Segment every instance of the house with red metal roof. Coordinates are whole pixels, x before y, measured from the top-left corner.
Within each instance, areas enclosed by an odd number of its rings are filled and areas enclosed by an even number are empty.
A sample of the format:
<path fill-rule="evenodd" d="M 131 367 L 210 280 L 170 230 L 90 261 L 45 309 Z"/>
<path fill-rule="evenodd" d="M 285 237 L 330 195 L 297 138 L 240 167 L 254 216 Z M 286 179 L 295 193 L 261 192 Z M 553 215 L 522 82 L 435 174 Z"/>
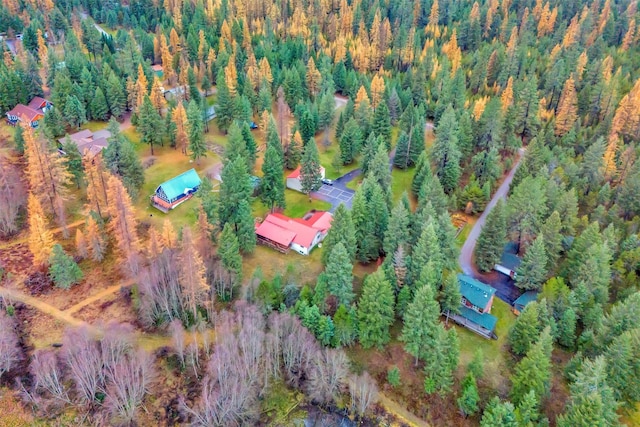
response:
<path fill-rule="evenodd" d="M 34 97 L 28 105 L 18 104 L 11 110 L 6 113 L 8 124 L 14 126 L 19 122 L 24 122 L 29 124 L 33 128 L 37 128 L 40 120 L 43 118 L 46 111 L 52 107 L 52 103 L 42 97 Z"/>
<path fill-rule="evenodd" d="M 303 255 L 308 255 L 315 246 L 322 242 L 331 226 L 332 215 L 328 212 L 320 211 L 308 212 L 303 218 L 290 218 L 284 215 L 277 213 L 269 214 L 262 223 L 256 224 L 256 234 L 258 243 L 268 246 L 281 252 L 286 253 L 291 249 Z"/>
<path fill-rule="evenodd" d="M 286 187 L 297 191 L 302 192 L 301 171 L 301 166 L 297 166 L 299 167 L 296 169 L 287 176 L 286 183 Z M 321 178 L 324 179 L 325 177 L 325 168 L 320 165 L 320 170 Z"/>

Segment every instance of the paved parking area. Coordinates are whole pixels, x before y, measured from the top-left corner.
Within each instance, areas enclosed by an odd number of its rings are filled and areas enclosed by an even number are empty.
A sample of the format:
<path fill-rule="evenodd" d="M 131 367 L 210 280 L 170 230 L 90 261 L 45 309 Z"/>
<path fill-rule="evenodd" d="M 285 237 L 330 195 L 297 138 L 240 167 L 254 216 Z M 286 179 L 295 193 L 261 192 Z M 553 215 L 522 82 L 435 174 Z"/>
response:
<path fill-rule="evenodd" d="M 321 188 L 317 192 L 313 192 L 311 195 L 315 198 L 326 201 L 332 204 L 331 213 L 342 203 L 344 204 L 349 208 L 351 208 L 352 200 L 355 193 L 353 190 L 347 188 L 323 184 Z"/>

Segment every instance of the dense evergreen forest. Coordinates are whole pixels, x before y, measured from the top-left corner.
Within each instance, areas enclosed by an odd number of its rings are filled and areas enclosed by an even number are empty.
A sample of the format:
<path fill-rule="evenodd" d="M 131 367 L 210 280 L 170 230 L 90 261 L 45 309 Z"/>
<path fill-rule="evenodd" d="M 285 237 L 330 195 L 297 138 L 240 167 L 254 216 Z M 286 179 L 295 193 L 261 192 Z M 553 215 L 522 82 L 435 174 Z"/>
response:
<path fill-rule="evenodd" d="M 0 6 L 0 114 L 8 119 L 0 125 L 0 398 L 8 425 L 294 425 L 319 417 L 318 425 L 558 426 L 562 427 L 640 425 L 640 161 L 640 36 L 637 0 L 413 0 L 103 0 L 4 0 Z M 502 279 L 511 293 L 538 292 L 516 318 L 500 289 L 492 305 L 497 321 L 494 339 L 483 339 L 455 323 L 461 309 L 459 254 L 467 235 L 486 208 L 488 214 L 473 254 L 474 277 L 493 284 L 505 245 L 521 260 L 512 280 Z M 308 257 L 260 245 L 255 228 L 269 213 L 296 217 L 330 209 L 334 217 L 325 239 Z M 150 196 L 162 182 L 193 168 L 204 178 L 193 199 L 166 215 L 149 206 Z M 109 133 L 102 153 L 81 152 L 73 135 L 80 130 Z M 16 105 L 32 110 L 35 97 L 51 102 L 31 124 Z M 352 195 L 341 205 L 317 194 L 327 186 Z M 301 192 L 285 188 L 286 178 L 300 167 Z M 497 192 L 504 182 L 509 192 L 504 202 Z"/>

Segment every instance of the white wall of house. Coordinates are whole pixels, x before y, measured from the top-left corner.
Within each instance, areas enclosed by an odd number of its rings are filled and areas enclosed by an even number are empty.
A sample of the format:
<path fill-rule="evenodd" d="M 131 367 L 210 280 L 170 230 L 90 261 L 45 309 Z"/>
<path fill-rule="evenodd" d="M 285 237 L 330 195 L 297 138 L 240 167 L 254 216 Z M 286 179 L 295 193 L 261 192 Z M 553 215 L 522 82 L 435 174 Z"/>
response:
<path fill-rule="evenodd" d="M 302 188 L 301 181 L 299 178 L 287 178 L 286 180 L 286 184 L 287 188 L 300 192 L 302 192 Z"/>
<path fill-rule="evenodd" d="M 508 268 L 498 264 L 495 264 L 493 269 L 499 272 L 508 276 L 513 277 L 515 278 L 516 272 Z"/>

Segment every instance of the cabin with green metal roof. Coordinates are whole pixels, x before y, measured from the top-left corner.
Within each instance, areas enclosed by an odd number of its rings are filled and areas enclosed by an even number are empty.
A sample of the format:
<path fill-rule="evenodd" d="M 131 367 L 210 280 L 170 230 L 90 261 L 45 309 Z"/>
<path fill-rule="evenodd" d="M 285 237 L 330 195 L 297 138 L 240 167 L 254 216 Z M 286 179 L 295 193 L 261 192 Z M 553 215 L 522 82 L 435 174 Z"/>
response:
<path fill-rule="evenodd" d="M 490 314 L 496 289 L 481 282 L 469 276 L 459 273 L 458 278 L 461 296 L 461 305 L 459 314 L 454 314 L 450 316 L 455 322 L 486 338 L 497 338 L 494 332 L 497 322 L 497 318 Z"/>
<path fill-rule="evenodd" d="M 198 189 L 201 183 L 201 180 L 195 169 L 191 169 L 159 185 L 151 199 L 152 205 L 158 209 L 165 213 L 191 198 Z"/>
<path fill-rule="evenodd" d="M 517 274 L 516 272 L 519 267 L 521 263 L 521 258 L 517 254 L 517 246 L 513 242 L 509 242 L 505 247 L 501 257 L 500 261 L 494 265 L 494 270 L 495 270 L 512 278 L 514 280 Z"/>
<path fill-rule="evenodd" d="M 538 292 L 536 291 L 526 291 L 519 297 L 514 301 L 512 311 L 514 314 L 519 315 L 529 303 L 537 300 Z"/>

